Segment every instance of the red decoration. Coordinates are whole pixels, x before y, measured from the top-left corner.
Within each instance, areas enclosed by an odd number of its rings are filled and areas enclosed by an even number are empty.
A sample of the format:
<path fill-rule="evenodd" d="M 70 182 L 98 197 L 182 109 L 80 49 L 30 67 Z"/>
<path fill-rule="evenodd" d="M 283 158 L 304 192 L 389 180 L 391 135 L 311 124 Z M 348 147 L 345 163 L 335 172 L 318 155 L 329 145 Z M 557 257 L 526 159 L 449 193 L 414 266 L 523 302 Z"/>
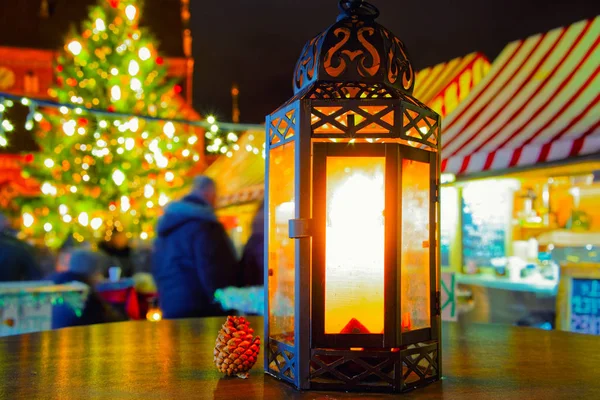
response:
<path fill-rule="evenodd" d="M 109 0 L 109 3 L 112 8 L 117 8 L 119 4 L 119 0 Z"/>
<path fill-rule="evenodd" d="M 57 69 L 58 72 L 62 72 L 64 69 L 64 68 L 62 65 L 58 65 L 56 69 Z"/>
<path fill-rule="evenodd" d="M 159 56 L 159 57 L 156 58 L 156 63 L 159 65 L 163 65 L 164 61 L 164 59 L 163 58 Z"/>
<path fill-rule="evenodd" d="M 182 91 L 182 86 L 178 84 L 177 83 L 174 87 L 174 91 L 176 94 L 180 94 Z"/>
<path fill-rule="evenodd" d="M 115 112 L 115 110 L 116 110 L 114 105 L 111 105 L 107 107 L 107 111 L 111 112 Z"/>
<path fill-rule="evenodd" d="M 82 126 L 87 126 L 88 122 L 88 119 L 82 117 L 78 119 L 78 124 Z"/>
<path fill-rule="evenodd" d="M 74 87 L 77 85 L 77 81 L 73 78 L 68 78 L 66 82 L 69 86 Z"/>
<path fill-rule="evenodd" d="M 31 153 L 27 154 L 26 154 L 24 158 L 25 163 L 32 163 L 34 160 L 34 155 Z"/>

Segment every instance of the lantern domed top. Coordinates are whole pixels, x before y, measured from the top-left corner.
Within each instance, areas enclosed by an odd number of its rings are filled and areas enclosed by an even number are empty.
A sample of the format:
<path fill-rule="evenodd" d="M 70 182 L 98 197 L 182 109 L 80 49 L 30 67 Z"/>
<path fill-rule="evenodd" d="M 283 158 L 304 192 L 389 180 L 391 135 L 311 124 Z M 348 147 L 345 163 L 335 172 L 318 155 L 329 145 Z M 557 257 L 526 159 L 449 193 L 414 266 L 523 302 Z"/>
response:
<path fill-rule="evenodd" d="M 410 60 L 403 42 L 387 29 L 376 22 L 379 12 L 376 7 L 362 0 L 340 0 L 339 5 L 341 12 L 336 22 L 326 30 L 309 41 L 305 46 L 295 68 L 294 77 L 294 94 L 299 93 L 319 82 L 329 82 L 362 83 L 376 85 L 384 85 L 393 91 L 398 91 L 409 95 L 413 92 L 415 76 Z"/>

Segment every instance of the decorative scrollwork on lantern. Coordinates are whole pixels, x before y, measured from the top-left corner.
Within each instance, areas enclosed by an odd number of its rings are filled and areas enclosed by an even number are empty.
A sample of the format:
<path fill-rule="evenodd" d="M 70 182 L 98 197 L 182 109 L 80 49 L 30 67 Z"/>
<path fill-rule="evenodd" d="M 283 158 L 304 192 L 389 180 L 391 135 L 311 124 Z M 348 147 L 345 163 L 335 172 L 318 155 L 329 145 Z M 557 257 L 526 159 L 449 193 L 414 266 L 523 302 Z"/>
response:
<path fill-rule="evenodd" d="M 322 33 L 311 40 L 305 45 L 302 51 L 302 54 L 297 63 L 294 74 L 294 86 L 295 90 L 299 90 L 313 82 L 316 75 L 317 61 L 317 57 L 325 35 L 325 33 Z"/>
<path fill-rule="evenodd" d="M 413 94 L 415 75 L 404 44 L 388 30 L 374 21 L 379 14 L 375 7 L 361 0 L 341 0 L 340 5 L 341 13 L 336 23 L 307 43 L 296 66 L 294 77 L 295 94 L 319 82 L 362 82 L 373 85 L 384 85 L 393 91 Z"/>

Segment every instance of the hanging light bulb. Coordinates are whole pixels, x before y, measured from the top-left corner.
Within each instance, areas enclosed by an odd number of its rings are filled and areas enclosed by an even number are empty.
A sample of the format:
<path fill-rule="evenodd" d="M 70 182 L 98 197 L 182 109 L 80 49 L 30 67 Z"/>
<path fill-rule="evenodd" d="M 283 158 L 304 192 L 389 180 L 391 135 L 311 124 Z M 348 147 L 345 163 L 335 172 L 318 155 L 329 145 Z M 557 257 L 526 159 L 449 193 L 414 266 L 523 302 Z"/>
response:
<path fill-rule="evenodd" d="M 174 180 L 174 176 L 173 172 L 170 171 L 165 174 L 165 181 L 168 182 L 172 182 Z"/>
<path fill-rule="evenodd" d="M 121 199 L 121 209 L 123 212 L 127 212 L 130 208 L 130 202 L 128 197 L 126 196 L 122 196 Z"/>
<path fill-rule="evenodd" d="M 116 85 L 111 88 L 111 98 L 113 101 L 117 101 L 121 99 L 121 90 L 119 86 Z"/>
<path fill-rule="evenodd" d="M 135 140 L 132 138 L 127 138 L 125 141 L 125 148 L 127 151 L 131 151 L 134 148 L 135 144 Z"/>
<path fill-rule="evenodd" d="M 101 18 L 97 18 L 95 22 L 95 29 L 100 32 L 105 31 L 106 27 L 104 22 Z"/>
<path fill-rule="evenodd" d="M 74 55 L 76 56 L 80 54 L 82 49 L 82 46 L 80 42 L 76 40 L 72 40 L 67 46 L 68 50 Z"/>
<path fill-rule="evenodd" d="M 132 78 L 130 84 L 131 91 L 132 90 L 136 92 L 140 90 L 141 90 L 142 86 L 141 81 L 137 78 Z"/>
<path fill-rule="evenodd" d="M 59 207 L 59 213 L 62 215 L 66 215 L 68 211 L 68 207 L 64 204 L 61 204 Z"/>
<path fill-rule="evenodd" d="M 25 213 L 22 215 L 23 225 L 27 228 L 28 228 L 32 226 L 34 222 L 34 216 L 29 213 Z"/>
<path fill-rule="evenodd" d="M 95 218 L 90 221 L 90 226 L 93 228 L 91 229 L 98 230 L 102 225 L 102 219 L 98 217 Z"/>
<path fill-rule="evenodd" d="M 151 54 L 150 50 L 146 47 L 142 47 L 138 52 L 138 55 L 141 60 L 144 61 L 148 60 L 151 56 Z"/>
<path fill-rule="evenodd" d="M 135 132 L 137 132 L 139 128 L 139 121 L 137 117 L 133 117 L 129 122 L 128 126 L 130 131 Z"/>
<path fill-rule="evenodd" d="M 173 123 L 171 122 L 166 122 L 163 128 L 163 133 L 168 137 L 171 139 L 173 136 L 175 132 L 175 128 Z"/>
<path fill-rule="evenodd" d="M 51 231 L 53 227 L 51 223 L 45 223 L 44 225 L 44 229 L 47 233 Z"/>
<path fill-rule="evenodd" d="M 216 120 L 214 116 L 208 116 L 207 118 L 207 122 L 210 124 L 214 124 Z"/>
<path fill-rule="evenodd" d="M 159 201 L 158 202 L 161 207 L 165 206 L 169 201 L 170 200 L 168 196 L 163 193 L 161 193 L 159 197 Z"/>
<path fill-rule="evenodd" d="M 125 13 L 127 18 L 131 21 L 132 21 L 135 19 L 137 12 L 137 11 L 136 7 L 132 5 L 128 5 L 125 9 Z"/>
<path fill-rule="evenodd" d="M 113 172 L 112 177 L 113 180 L 117 186 L 121 186 L 125 180 L 125 176 L 123 172 L 121 170 L 117 169 Z"/>
<path fill-rule="evenodd" d="M 147 198 L 149 198 L 153 196 L 154 192 L 154 188 L 150 184 L 146 184 L 144 188 L 144 196 Z"/>
<path fill-rule="evenodd" d="M 44 165 L 48 168 L 52 168 L 55 164 L 53 160 L 49 158 L 44 161 Z"/>
<path fill-rule="evenodd" d="M 128 71 L 131 76 L 136 76 L 140 69 L 139 65 L 136 60 L 132 60 L 129 62 Z"/>
<path fill-rule="evenodd" d="M 89 222 L 89 217 L 87 213 L 85 212 L 81 212 L 78 217 L 78 221 L 82 226 L 87 227 Z"/>

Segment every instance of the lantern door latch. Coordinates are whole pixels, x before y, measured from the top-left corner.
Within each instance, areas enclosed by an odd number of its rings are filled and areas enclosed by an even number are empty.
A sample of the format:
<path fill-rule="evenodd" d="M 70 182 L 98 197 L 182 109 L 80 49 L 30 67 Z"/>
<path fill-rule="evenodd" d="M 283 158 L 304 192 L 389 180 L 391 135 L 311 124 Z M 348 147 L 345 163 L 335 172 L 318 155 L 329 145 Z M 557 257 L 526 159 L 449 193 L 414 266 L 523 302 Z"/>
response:
<path fill-rule="evenodd" d="M 312 228 L 311 230 L 312 223 L 312 219 L 289 219 L 289 237 L 294 239 L 312 237 Z"/>
<path fill-rule="evenodd" d="M 435 298 L 435 311 L 437 316 L 440 316 L 442 311 L 441 298 L 441 293 L 440 291 L 436 291 Z"/>

